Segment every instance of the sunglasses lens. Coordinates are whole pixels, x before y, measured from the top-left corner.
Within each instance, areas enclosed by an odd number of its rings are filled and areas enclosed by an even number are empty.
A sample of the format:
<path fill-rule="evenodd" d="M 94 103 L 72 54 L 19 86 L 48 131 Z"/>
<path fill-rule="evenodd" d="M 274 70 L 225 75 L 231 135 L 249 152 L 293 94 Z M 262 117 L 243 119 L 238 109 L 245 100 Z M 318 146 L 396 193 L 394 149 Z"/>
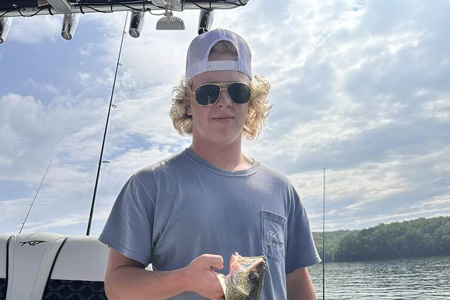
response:
<path fill-rule="evenodd" d="M 196 100 L 198 104 L 206 106 L 209 105 L 216 103 L 219 97 L 220 93 L 220 87 L 216 85 L 204 85 L 196 89 L 195 96 L 196 94 Z"/>
<path fill-rule="evenodd" d="M 251 96 L 251 92 L 250 88 L 247 84 L 241 83 L 233 83 L 228 86 L 228 93 L 231 99 L 234 103 L 241 104 L 247 103 L 249 101 Z"/>

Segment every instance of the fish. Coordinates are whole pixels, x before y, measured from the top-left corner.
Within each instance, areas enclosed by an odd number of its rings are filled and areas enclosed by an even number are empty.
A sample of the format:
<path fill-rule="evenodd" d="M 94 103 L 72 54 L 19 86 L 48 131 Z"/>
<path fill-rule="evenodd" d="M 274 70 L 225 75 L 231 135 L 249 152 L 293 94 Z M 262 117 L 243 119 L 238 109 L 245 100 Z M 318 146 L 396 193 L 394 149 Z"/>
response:
<path fill-rule="evenodd" d="M 264 277 L 266 268 L 266 259 L 264 256 L 244 257 L 235 252 L 230 258 L 229 274 L 227 275 L 220 274 L 218 278 L 225 296 L 221 299 L 230 300 L 260 300 L 260 295 L 264 281 Z"/>

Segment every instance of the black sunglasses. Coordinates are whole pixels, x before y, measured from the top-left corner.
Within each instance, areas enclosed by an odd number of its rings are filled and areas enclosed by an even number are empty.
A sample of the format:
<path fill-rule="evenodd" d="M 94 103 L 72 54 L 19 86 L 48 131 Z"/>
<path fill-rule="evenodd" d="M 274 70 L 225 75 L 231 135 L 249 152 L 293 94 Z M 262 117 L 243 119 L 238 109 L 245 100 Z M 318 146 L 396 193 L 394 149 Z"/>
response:
<path fill-rule="evenodd" d="M 228 96 L 234 103 L 238 104 L 242 104 L 246 103 L 250 100 L 251 94 L 251 89 L 248 84 L 239 82 L 233 83 L 210 83 L 202 85 L 196 88 L 195 92 L 191 93 L 195 95 L 196 102 L 200 105 L 205 106 L 210 106 L 216 104 L 220 96 L 220 92 L 223 90 L 227 90 Z"/>

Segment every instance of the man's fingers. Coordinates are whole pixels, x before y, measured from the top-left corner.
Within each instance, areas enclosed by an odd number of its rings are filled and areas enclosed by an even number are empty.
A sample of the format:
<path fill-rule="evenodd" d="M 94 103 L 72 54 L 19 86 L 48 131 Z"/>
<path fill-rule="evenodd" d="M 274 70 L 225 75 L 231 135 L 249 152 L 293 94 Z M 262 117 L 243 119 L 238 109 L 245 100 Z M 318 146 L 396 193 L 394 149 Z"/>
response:
<path fill-rule="evenodd" d="M 219 255 L 205 254 L 201 256 L 202 260 L 203 263 L 207 265 L 208 268 L 213 267 L 211 268 L 219 269 L 223 269 L 223 260 L 222 256 Z"/>

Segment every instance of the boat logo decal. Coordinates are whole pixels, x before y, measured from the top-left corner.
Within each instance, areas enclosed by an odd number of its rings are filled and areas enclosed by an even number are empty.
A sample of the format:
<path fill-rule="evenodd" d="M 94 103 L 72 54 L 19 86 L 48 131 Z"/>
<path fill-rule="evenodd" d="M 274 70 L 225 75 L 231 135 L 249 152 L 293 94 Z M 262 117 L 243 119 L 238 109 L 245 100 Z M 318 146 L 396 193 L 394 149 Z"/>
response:
<path fill-rule="evenodd" d="M 35 246 L 39 244 L 46 242 L 44 241 L 29 241 L 25 242 L 20 242 L 21 246 L 23 246 L 27 244 L 30 246 Z"/>

